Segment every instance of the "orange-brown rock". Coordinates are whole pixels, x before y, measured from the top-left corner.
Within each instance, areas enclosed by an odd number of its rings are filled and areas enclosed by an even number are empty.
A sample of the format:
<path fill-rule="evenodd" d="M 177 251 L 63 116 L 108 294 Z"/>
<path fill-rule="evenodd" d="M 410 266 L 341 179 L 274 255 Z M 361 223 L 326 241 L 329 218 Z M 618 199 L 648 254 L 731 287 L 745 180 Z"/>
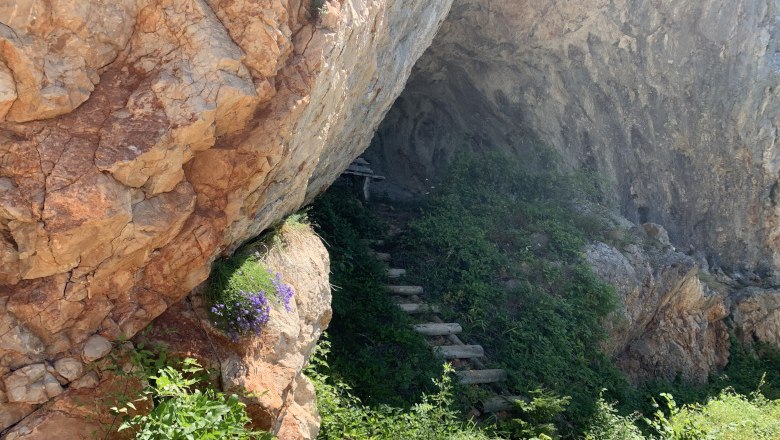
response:
<path fill-rule="evenodd" d="M 368 143 L 376 126 L 401 90 L 413 64 L 431 40 L 452 2 L 412 0 L 330 0 L 318 19 L 312 19 L 308 0 L 128 0 L 97 2 L 21 0 L 0 5 L 0 307 L 0 383 L 25 365 L 52 364 L 62 358 L 83 359 L 83 344 L 94 334 L 110 340 L 134 335 L 207 277 L 212 260 L 255 235 L 323 190 Z M 32 408 L 9 401 L 5 390 L 0 396 L 4 426 Z"/>
<path fill-rule="evenodd" d="M 621 232 L 622 239 L 634 242 L 617 247 L 602 243 L 592 243 L 586 249 L 586 258 L 596 274 L 615 288 L 619 299 L 618 310 L 605 322 L 608 336 L 603 348 L 621 370 L 635 382 L 641 383 L 657 378 L 673 379 L 679 377 L 695 382 L 705 382 L 711 374 L 726 366 L 729 353 L 729 336 L 724 320 L 728 312 L 726 305 L 726 291 L 715 291 L 699 279 L 700 268 L 695 260 L 670 246 L 664 229 L 658 225 L 645 225 L 628 229 L 632 225 L 623 218 L 617 229 L 628 228 Z"/>
<path fill-rule="evenodd" d="M 319 422 L 312 385 L 302 372 L 315 345 L 331 318 L 328 254 L 320 240 L 310 229 L 303 227 L 285 227 L 281 235 L 281 245 L 272 247 L 262 257 L 265 266 L 280 274 L 283 281 L 291 286 L 295 292 L 288 312 L 280 303 L 273 301 L 270 320 L 259 335 L 247 336 L 235 342 L 211 325 L 197 293 L 173 305 L 154 321 L 150 331 L 138 336 L 134 342 L 145 347 L 159 347 L 170 357 L 178 358 L 193 357 L 213 373 L 217 387 L 242 396 L 255 428 L 274 432 L 280 440 L 314 439 L 317 435 Z M 117 404 L 117 396 L 134 399 L 140 391 L 140 383 L 131 377 L 118 377 L 111 371 L 112 362 L 104 362 L 97 370 L 85 374 L 47 407 L 39 409 L 12 428 L 6 435 L 7 439 L 46 440 L 56 437 L 69 438 L 90 438 L 92 432 L 100 433 L 100 438 L 124 438 L 115 432 L 121 419 L 113 417 L 109 409 Z M 46 401 L 42 379 L 51 375 L 43 364 L 37 364 L 34 386 L 28 397 Z M 106 340 L 91 339 L 86 348 L 101 353 Z M 116 350 L 120 364 L 128 372 L 132 364 L 122 350 Z M 60 368 L 54 372 L 78 369 L 75 360 L 60 362 Z M 6 407 L 7 416 L 13 423 L 11 407 Z M 21 369 L 14 373 L 22 377 Z M 23 390 L 18 390 L 17 394 L 24 395 Z"/>

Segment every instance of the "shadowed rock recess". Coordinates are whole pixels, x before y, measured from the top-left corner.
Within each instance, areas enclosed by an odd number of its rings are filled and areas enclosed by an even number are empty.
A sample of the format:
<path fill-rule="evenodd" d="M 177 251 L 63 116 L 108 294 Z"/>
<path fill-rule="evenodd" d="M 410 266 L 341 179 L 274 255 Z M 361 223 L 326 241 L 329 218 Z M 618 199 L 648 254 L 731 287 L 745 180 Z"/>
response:
<path fill-rule="evenodd" d="M 13 424 L 40 404 L 64 391 L 77 373 L 61 359 L 90 362 L 106 354 L 112 340 L 133 336 L 207 277 L 212 260 L 260 232 L 322 191 L 367 146 L 375 129 L 404 84 L 414 62 L 427 47 L 450 6 L 451 1 L 393 0 L 357 0 L 329 1 L 315 19 L 307 0 L 126 0 L 99 2 L 21 0 L 0 4 L 0 309 L 0 429 Z M 59 362 L 64 370 L 55 374 Z"/>
<path fill-rule="evenodd" d="M 779 188 L 780 150 L 776 144 L 780 113 L 780 54 L 777 20 L 779 4 L 776 0 L 714 0 L 690 2 L 627 0 L 593 0 L 574 2 L 559 0 L 455 0 L 450 14 L 428 50 L 418 62 L 406 88 L 389 113 L 373 143 L 370 156 L 390 179 L 418 192 L 425 187 L 425 178 L 434 177 L 455 152 L 501 148 L 521 155 L 528 154 L 523 139 L 534 138 L 557 149 L 567 163 L 597 171 L 613 184 L 610 193 L 628 219 L 642 223 L 650 221 L 664 225 L 675 245 L 687 252 L 689 245 L 706 253 L 713 266 L 756 271 L 762 276 L 774 274 L 780 265 L 780 195 Z"/>

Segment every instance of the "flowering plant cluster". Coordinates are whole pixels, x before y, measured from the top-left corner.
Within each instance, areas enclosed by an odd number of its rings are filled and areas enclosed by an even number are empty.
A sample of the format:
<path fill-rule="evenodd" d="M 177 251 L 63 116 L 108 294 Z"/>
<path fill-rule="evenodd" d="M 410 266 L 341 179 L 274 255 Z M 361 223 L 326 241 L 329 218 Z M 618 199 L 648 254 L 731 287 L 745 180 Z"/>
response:
<path fill-rule="evenodd" d="M 231 303 L 214 305 L 211 309 L 212 314 L 217 318 L 217 325 L 222 324 L 232 340 L 237 341 L 239 336 L 250 333 L 259 334 L 262 328 L 270 319 L 270 311 L 271 307 L 267 297 L 265 291 L 261 290 L 257 292 L 246 292 L 242 290 L 235 302 Z"/>
<path fill-rule="evenodd" d="M 239 337 L 251 333 L 260 334 L 262 327 L 269 322 L 272 304 L 270 298 L 274 298 L 276 303 L 283 305 L 288 312 L 292 310 L 291 303 L 294 293 L 292 287 L 282 281 L 281 274 L 265 269 L 260 262 L 253 260 L 247 260 L 237 267 L 232 267 L 229 275 L 217 277 L 218 286 L 213 286 L 210 298 L 212 306 L 210 310 L 215 324 L 227 333 L 233 341 L 237 341 Z"/>
<path fill-rule="evenodd" d="M 271 281 L 274 288 L 276 292 L 278 298 L 283 302 L 285 308 L 288 312 L 292 310 L 291 309 L 290 302 L 294 294 L 294 292 L 291 286 L 282 282 L 281 274 L 277 273 L 274 277 L 273 272 L 269 271 L 271 275 Z"/>

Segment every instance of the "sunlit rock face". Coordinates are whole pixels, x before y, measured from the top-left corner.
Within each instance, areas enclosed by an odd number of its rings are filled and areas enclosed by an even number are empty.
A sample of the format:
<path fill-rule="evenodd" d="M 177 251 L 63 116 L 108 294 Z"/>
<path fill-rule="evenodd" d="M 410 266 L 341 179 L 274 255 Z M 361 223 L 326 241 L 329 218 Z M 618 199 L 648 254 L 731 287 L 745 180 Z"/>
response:
<path fill-rule="evenodd" d="M 148 330 L 113 350 L 112 360 L 91 365 L 87 372 L 80 361 L 66 357 L 53 364 L 35 364 L 19 369 L 5 379 L 10 404 L 0 404 L 0 422 L 11 420 L 33 405 L 16 401 L 40 403 L 52 400 L 1 435 L 6 440 L 87 439 L 91 438 L 130 439 L 135 435 L 128 430 L 117 433 L 118 424 L 111 409 L 124 399 L 135 399 L 141 395 L 142 385 L 134 375 L 115 375 L 114 362 L 130 370 L 132 364 L 129 359 L 133 345 L 136 351 L 161 346 L 169 359 L 193 358 L 210 371 L 216 388 L 241 396 L 252 422 L 251 427 L 273 433 L 280 440 L 308 440 L 316 438 L 319 428 L 319 420 L 313 386 L 303 371 L 318 339 L 331 319 L 331 301 L 329 255 L 319 238 L 307 227 L 285 228 L 276 237 L 280 245 L 258 246 L 264 266 L 281 276 L 294 292 L 288 310 L 282 303 L 272 299 L 269 321 L 258 335 L 251 334 L 234 341 L 212 325 L 203 302 L 202 289 L 173 305 L 154 321 Z M 110 341 L 94 335 L 84 348 L 85 360 L 106 354 L 112 347 Z M 149 402 L 136 401 L 142 412 Z"/>
<path fill-rule="evenodd" d="M 617 201 L 624 215 L 633 221 L 661 223 L 668 229 L 673 244 L 687 252 L 689 245 L 706 253 L 712 264 L 731 269 L 750 269 L 764 276 L 780 267 L 780 192 L 778 184 L 780 153 L 776 141 L 780 104 L 780 58 L 777 22 L 780 1 L 715 0 L 691 2 L 624 0 L 592 0 L 573 2 L 560 0 L 510 1 L 455 0 L 450 14 L 431 46 L 417 64 L 407 88 L 392 108 L 369 150 L 371 158 L 397 183 L 420 192 L 457 151 L 483 151 L 499 148 L 522 156 L 529 153 L 525 145 L 539 141 L 555 148 L 567 164 L 595 170 L 612 182 L 606 194 Z"/>
<path fill-rule="evenodd" d="M 358 0 L 328 1 L 319 16 L 313 18 L 308 0 L 125 0 L 106 2 L 20 0 L 0 3 L 0 350 L 0 428 L 13 424 L 43 401 L 61 393 L 40 366 L 67 357 L 91 363 L 83 345 L 95 335 L 110 341 L 135 334 L 207 277 L 212 260 L 258 233 L 324 189 L 368 143 L 376 126 L 401 90 L 413 64 L 429 44 L 452 3 L 446 0 Z M 32 365 L 37 367 L 10 380 L 12 371 Z"/>

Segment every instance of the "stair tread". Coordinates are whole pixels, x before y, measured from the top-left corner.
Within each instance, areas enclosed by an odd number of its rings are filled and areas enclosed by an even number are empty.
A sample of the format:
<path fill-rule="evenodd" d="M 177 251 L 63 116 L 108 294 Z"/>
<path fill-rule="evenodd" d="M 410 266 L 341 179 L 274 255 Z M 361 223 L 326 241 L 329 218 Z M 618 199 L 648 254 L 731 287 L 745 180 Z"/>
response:
<path fill-rule="evenodd" d="M 400 295 L 414 295 L 421 294 L 425 291 L 422 286 L 400 285 L 386 285 L 385 287 L 389 292 Z"/>
<path fill-rule="evenodd" d="M 457 323 L 425 323 L 412 326 L 416 332 L 429 336 L 444 336 L 462 332 L 462 327 Z"/>
<path fill-rule="evenodd" d="M 461 384 L 472 384 L 491 383 L 506 380 L 507 375 L 505 370 L 501 369 L 487 369 L 483 370 L 470 370 L 456 371 L 455 374 L 459 377 Z"/>
<path fill-rule="evenodd" d="M 439 308 L 428 304 L 420 303 L 399 303 L 398 306 L 405 312 L 410 314 L 425 313 L 439 313 Z"/>
<path fill-rule="evenodd" d="M 386 276 L 389 278 L 398 278 L 406 274 L 406 270 L 405 269 L 397 268 L 388 268 L 386 272 Z"/>
<path fill-rule="evenodd" d="M 445 346 L 438 346 L 433 349 L 435 354 L 442 356 L 448 359 L 466 359 L 484 357 L 484 350 L 482 346 L 478 345 L 447 345 Z"/>

